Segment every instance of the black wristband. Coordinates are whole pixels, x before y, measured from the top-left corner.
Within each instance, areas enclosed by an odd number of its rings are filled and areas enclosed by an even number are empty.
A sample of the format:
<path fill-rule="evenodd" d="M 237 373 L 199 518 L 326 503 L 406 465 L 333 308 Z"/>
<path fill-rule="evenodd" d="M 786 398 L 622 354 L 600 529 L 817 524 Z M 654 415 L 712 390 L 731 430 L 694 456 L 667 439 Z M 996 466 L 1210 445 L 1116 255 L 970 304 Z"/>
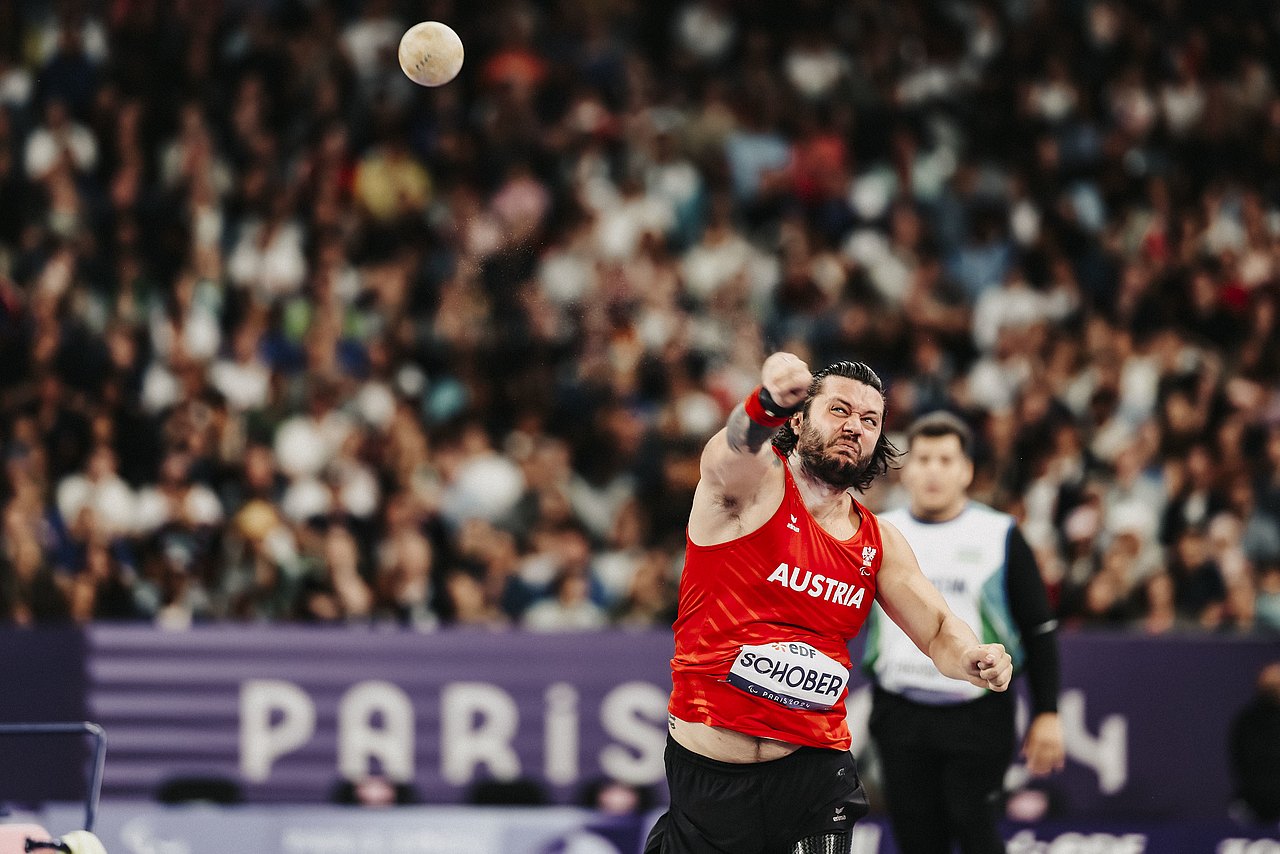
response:
<path fill-rule="evenodd" d="M 802 409 L 804 401 L 803 399 L 795 405 L 790 407 L 784 407 L 775 402 L 767 389 L 761 384 L 758 393 L 758 399 L 763 409 L 769 416 L 777 418 L 785 418 L 794 414 Z"/>

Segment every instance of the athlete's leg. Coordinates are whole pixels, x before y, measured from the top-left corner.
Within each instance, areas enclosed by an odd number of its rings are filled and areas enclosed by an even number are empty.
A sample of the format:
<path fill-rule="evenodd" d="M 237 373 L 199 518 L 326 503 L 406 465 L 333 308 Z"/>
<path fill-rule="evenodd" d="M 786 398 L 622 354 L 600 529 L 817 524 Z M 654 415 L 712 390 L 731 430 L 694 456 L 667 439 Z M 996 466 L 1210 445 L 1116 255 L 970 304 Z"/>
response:
<path fill-rule="evenodd" d="M 666 814 L 661 830 L 656 826 L 646 842 L 644 854 L 740 854 L 761 854 L 761 834 L 758 830 L 752 831 L 727 830 L 701 827 L 687 815 L 672 810 Z"/>
<path fill-rule="evenodd" d="M 824 834 L 808 837 L 797 842 L 791 854 L 851 854 L 851 847 L 852 835 L 850 831 Z"/>
<path fill-rule="evenodd" d="M 666 833 L 666 828 L 668 821 L 668 814 L 665 813 L 660 816 L 648 835 L 642 854 L 664 854 L 664 844 Z"/>
<path fill-rule="evenodd" d="M 735 848 L 725 848 L 707 839 L 697 826 L 678 814 L 670 811 L 661 817 L 650 832 L 642 854 L 723 854 L 727 851 L 740 850 Z"/>
<path fill-rule="evenodd" d="M 852 843 L 852 826 L 869 812 L 867 797 L 858 774 L 856 761 L 848 751 L 803 749 L 782 762 L 772 780 L 766 803 L 778 805 L 771 824 L 771 838 L 766 850 L 783 854 L 850 854 Z"/>
<path fill-rule="evenodd" d="M 767 772 L 756 766 L 724 763 L 696 755 L 669 738 L 665 755 L 670 803 L 669 809 L 651 833 L 646 843 L 645 854 L 758 854 L 765 848 L 764 817 L 760 808 L 760 780 Z"/>

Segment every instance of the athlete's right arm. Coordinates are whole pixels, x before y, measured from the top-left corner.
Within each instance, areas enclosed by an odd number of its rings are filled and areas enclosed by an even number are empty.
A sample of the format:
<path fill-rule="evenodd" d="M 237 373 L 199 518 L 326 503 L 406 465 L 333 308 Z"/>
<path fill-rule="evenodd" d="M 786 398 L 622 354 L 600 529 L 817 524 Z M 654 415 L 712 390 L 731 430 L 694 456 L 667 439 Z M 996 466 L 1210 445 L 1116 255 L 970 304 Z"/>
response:
<path fill-rule="evenodd" d="M 749 402 L 737 404 L 729 417 L 725 427 L 711 438 L 705 447 L 700 460 L 701 480 L 721 498 L 740 500 L 754 493 L 762 477 L 776 459 L 771 448 L 772 438 L 786 419 L 781 419 L 774 424 L 754 419 L 748 411 Z M 807 365 L 794 354 L 779 352 L 768 357 L 761 368 L 761 386 L 781 410 L 791 410 L 803 403 L 812 378 Z"/>
<path fill-rule="evenodd" d="M 768 478 L 768 473 L 779 464 L 771 446 L 772 438 L 787 418 L 768 418 L 758 399 L 749 398 L 734 408 L 725 426 L 708 441 L 700 459 L 700 478 L 689 520 L 689 535 L 697 544 L 708 545 L 726 541 L 753 529 L 763 522 L 752 513 L 770 488 L 781 489 L 781 479 Z M 774 353 L 764 363 L 761 370 L 761 385 L 776 406 L 788 411 L 803 404 L 811 379 L 807 365 L 792 353 Z"/>

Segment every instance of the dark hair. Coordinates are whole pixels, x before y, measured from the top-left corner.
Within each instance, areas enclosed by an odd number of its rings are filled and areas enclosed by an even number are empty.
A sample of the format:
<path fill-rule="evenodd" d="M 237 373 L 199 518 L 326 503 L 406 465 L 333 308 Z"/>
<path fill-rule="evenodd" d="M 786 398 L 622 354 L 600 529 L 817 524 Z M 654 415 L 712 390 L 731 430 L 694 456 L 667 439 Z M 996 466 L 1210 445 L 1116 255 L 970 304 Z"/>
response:
<path fill-rule="evenodd" d="M 972 430 L 963 420 L 951 412 L 939 410 L 920 417 L 911 424 L 907 432 L 907 446 L 909 450 L 915 439 L 920 436 L 933 438 L 947 436 L 955 436 L 959 441 L 962 451 L 966 457 L 972 460 L 974 456 L 974 438 Z"/>
<path fill-rule="evenodd" d="M 845 360 L 834 363 L 814 374 L 800 411 L 807 415 L 811 401 L 821 391 L 825 378 L 832 375 L 851 379 L 871 387 L 884 396 L 885 385 L 874 370 L 864 363 Z M 900 451 L 887 437 L 882 430 L 867 465 L 853 486 L 860 491 L 866 490 L 876 478 L 896 466 Z M 781 427 L 772 440 L 772 445 L 786 456 L 795 448 L 799 438 L 789 421 Z"/>

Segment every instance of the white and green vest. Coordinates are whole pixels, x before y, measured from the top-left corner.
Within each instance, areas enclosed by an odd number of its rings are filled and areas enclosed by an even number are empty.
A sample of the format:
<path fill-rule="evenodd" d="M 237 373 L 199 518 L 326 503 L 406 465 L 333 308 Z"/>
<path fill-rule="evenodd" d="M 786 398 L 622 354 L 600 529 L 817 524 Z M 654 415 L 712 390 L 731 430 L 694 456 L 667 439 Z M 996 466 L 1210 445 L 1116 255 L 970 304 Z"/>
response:
<path fill-rule="evenodd" d="M 1024 657 L 1019 635 L 1010 612 L 1006 582 L 1008 538 L 1015 521 L 1011 516 L 971 500 L 958 517 L 941 523 L 922 522 L 912 517 L 905 508 L 877 514 L 900 530 L 912 547 L 923 572 L 944 597 L 950 609 L 973 629 L 983 643 L 1002 642 L 1018 669 Z M 884 689 L 919 702 L 938 704 L 965 702 L 980 697 L 987 691 L 964 681 L 944 677 L 929 659 L 885 613 L 877 602 L 868 619 L 863 668 Z"/>

